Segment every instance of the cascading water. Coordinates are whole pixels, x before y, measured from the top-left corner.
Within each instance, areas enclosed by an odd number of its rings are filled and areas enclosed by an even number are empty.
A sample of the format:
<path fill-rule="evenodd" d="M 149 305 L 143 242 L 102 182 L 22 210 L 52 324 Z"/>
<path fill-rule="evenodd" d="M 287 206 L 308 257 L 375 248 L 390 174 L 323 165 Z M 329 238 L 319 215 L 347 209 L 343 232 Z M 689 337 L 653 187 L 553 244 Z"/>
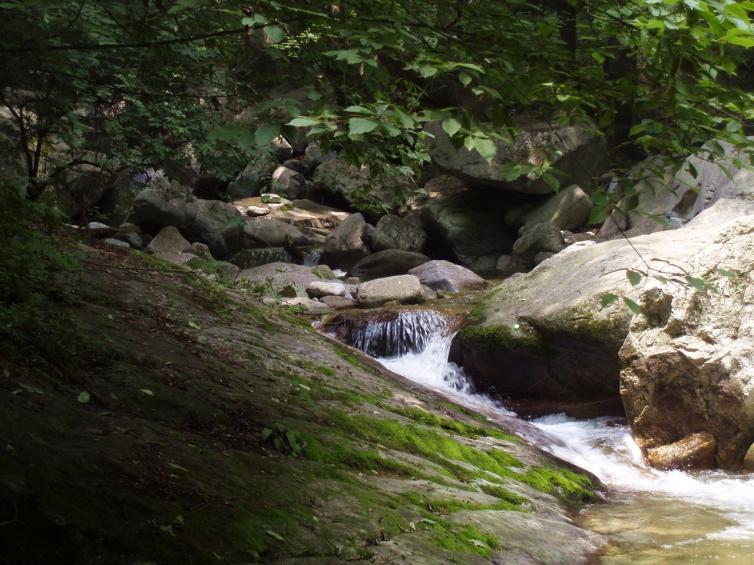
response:
<path fill-rule="evenodd" d="M 506 425 L 537 446 L 594 474 L 610 489 L 608 502 L 589 507 L 579 516 L 585 525 L 608 536 L 613 544 L 602 561 L 613 563 L 708 563 L 754 563 L 754 481 L 747 476 L 720 472 L 657 471 L 646 466 L 625 422 L 615 418 L 576 420 L 560 415 L 547 416 L 530 422 L 523 421 L 491 399 L 473 392 L 473 387 L 461 368 L 447 360 L 454 333 L 448 330 L 448 319 L 425 311 L 407 312 L 364 329 L 351 344 L 364 351 L 389 351 L 376 358 L 387 368 Z"/>

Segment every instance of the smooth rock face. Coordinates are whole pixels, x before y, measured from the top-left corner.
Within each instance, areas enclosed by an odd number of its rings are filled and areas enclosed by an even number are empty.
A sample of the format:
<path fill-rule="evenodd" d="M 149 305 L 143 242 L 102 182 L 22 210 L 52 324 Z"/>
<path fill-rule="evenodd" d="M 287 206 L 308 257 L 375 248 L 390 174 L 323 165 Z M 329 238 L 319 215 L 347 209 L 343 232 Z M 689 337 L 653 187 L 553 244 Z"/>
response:
<path fill-rule="evenodd" d="M 423 302 L 425 298 L 424 291 L 418 277 L 411 275 L 402 275 L 378 279 L 360 284 L 357 290 L 357 301 L 361 307 L 378 307 L 388 302 L 395 301 L 404 304 L 413 304 Z"/>
<path fill-rule="evenodd" d="M 375 251 L 379 251 L 387 249 L 397 249 L 406 251 L 421 252 L 426 244 L 427 236 L 423 229 L 415 223 L 391 214 L 382 217 L 377 224 L 374 231 L 371 236 L 371 246 Z"/>
<path fill-rule="evenodd" d="M 169 226 L 162 229 L 152 240 L 146 248 L 147 252 L 152 253 L 158 256 L 170 253 L 180 253 L 188 250 L 191 244 L 183 236 L 177 228 L 173 226 Z"/>
<path fill-rule="evenodd" d="M 549 198 L 543 203 L 523 215 L 522 222 L 525 231 L 537 224 L 547 223 L 561 230 L 572 230 L 584 226 L 588 220 L 592 205 L 590 197 L 579 186 L 572 185 L 561 190 Z"/>
<path fill-rule="evenodd" d="M 330 308 L 338 310 L 343 309 L 347 309 L 356 307 L 357 303 L 356 299 L 338 296 L 325 296 L 320 300 Z"/>
<path fill-rule="evenodd" d="M 560 228 L 550 223 L 545 222 L 532 225 L 525 229 L 513 245 L 513 254 L 523 257 L 532 258 L 542 252 L 556 253 L 563 250 L 566 246 Z"/>
<path fill-rule="evenodd" d="M 432 260 L 410 270 L 409 274 L 413 275 L 418 277 L 421 283 L 436 291 L 441 290 L 453 292 L 458 292 L 464 290 L 478 290 L 487 287 L 487 282 L 470 270 L 463 267 L 444 260 Z"/>
<path fill-rule="evenodd" d="M 503 276 L 509 276 L 518 273 L 523 273 L 529 270 L 529 263 L 519 256 L 508 254 L 504 254 L 497 259 L 496 266 L 496 272 Z"/>
<path fill-rule="evenodd" d="M 301 173 L 285 167 L 281 166 L 275 169 L 272 176 L 271 190 L 275 193 L 280 195 L 288 199 L 292 200 L 303 197 L 306 187 L 306 179 Z"/>
<path fill-rule="evenodd" d="M 271 177 L 277 166 L 277 158 L 269 152 L 260 150 L 240 174 L 229 185 L 227 189 L 228 197 L 232 200 L 256 196 L 270 183 Z"/>
<path fill-rule="evenodd" d="M 688 436 L 674 443 L 648 449 L 646 459 L 651 466 L 661 470 L 684 469 L 691 469 L 698 470 L 715 468 L 716 441 L 714 436 L 705 432 L 700 432 Z"/>
<path fill-rule="evenodd" d="M 706 231 L 709 237 L 684 259 L 671 262 L 698 277 L 703 275 L 715 285 L 716 291 L 698 289 L 691 285 L 665 284 L 656 280 L 646 287 L 636 299 L 644 309 L 631 320 L 630 331 L 619 353 L 624 368 L 620 375 L 621 395 L 637 443 L 647 455 L 651 449 L 701 431 L 712 434 L 717 440 L 716 460 L 719 466 L 728 469 L 740 469 L 747 451 L 754 440 L 754 407 L 752 383 L 754 366 L 754 203 L 721 200 L 682 229 L 660 234 L 688 235 L 694 232 L 693 225 L 700 223 L 698 231 Z M 735 219 L 707 216 L 726 203 L 730 203 Z M 722 276 L 717 269 L 721 269 L 734 276 Z M 740 216 L 746 210 L 750 215 Z"/>
<path fill-rule="evenodd" d="M 345 297 L 347 292 L 345 285 L 339 282 L 321 281 L 316 281 L 309 284 L 306 288 L 306 294 L 311 298 L 321 298 L 327 296 L 336 296 Z"/>
<path fill-rule="evenodd" d="M 686 266 L 691 273 L 714 272 L 716 266 L 727 262 L 715 257 L 728 247 L 721 242 L 735 239 L 728 226 L 746 213 L 754 214 L 754 203 L 722 200 L 681 228 L 632 238 L 633 248 L 624 240 L 614 240 L 602 243 L 582 242 L 572 245 L 538 266 L 532 272 L 511 277 L 490 292 L 483 301 L 476 315 L 454 340 L 450 359 L 462 365 L 480 390 L 491 389 L 504 396 L 552 400 L 562 402 L 609 400 L 616 398 L 621 363 L 618 353 L 629 331 L 632 313 L 618 301 L 601 307 L 601 298 L 606 292 L 640 301 L 641 286 L 633 287 L 626 278 L 626 269 L 645 269 L 641 256 L 666 276 L 679 272 L 670 265 Z M 686 409 L 657 409 L 661 424 L 647 429 L 650 437 L 665 425 L 669 431 L 653 445 L 667 444 L 698 431 L 708 431 L 717 437 L 719 446 L 726 445 L 725 434 L 706 425 L 699 428 L 677 426 L 673 421 L 699 421 L 699 413 Z M 629 414 L 638 417 L 648 403 L 641 401 L 629 410 L 633 397 L 646 399 L 649 392 L 625 392 L 623 398 Z M 718 323 L 725 327 L 735 327 L 742 315 L 740 299 L 732 318 Z M 665 394 L 682 387 L 674 369 Z M 750 263 L 732 261 L 729 267 L 750 273 Z M 652 404 L 661 403 L 663 396 L 651 396 Z M 697 391 L 698 381 L 692 381 L 688 388 Z M 643 376 L 635 386 L 643 387 Z M 679 402 L 679 395 L 672 395 L 674 402 Z M 637 368 L 646 364 L 639 359 Z M 754 439 L 748 438 L 747 449 Z M 738 243 L 733 249 L 744 249 Z M 633 428 L 642 436 L 635 423 Z"/>
<path fill-rule="evenodd" d="M 572 184 L 591 187 L 594 178 L 598 177 L 606 165 L 606 148 L 603 139 L 588 126 L 558 126 L 554 124 L 538 124 L 528 128 L 510 144 L 495 140 L 497 152 L 490 163 L 475 150 L 469 151 L 464 147 L 456 148 L 443 129 L 440 122 L 432 122 L 425 128 L 434 135 L 430 152 L 434 163 L 447 172 L 477 185 L 485 185 L 534 194 L 547 194 L 552 190 L 544 181 L 525 177 L 511 182 L 503 181 L 503 166 L 512 162 L 539 165 L 546 159 L 562 172 L 560 176 L 561 186 Z"/>
<path fill-rule="evenodd" d="M 362 281 L 366 281 L 395 275 L 406 274 L 412 269 L 430 260 L 427 256 L 419 253 L 394 249 L 387 249 L 367 256 L 354 265 L 348 275 L 359 277 Z"/>
<path fill-rule="evenodd" d="M 358 213 L 351 215 L 338 226 L 325 240 L 322 257 L 322 261 L 332 267 L 337 267 L 347 270 L 369 253 L 369 248 L 365 245 L 364 241 L 367 224 L 362 214 Z"/>
<path fill-rule="evenodd" d="M 129 243 L 118 239 L 112 238 L 104 238 L 103 243 L 109 246 L 122 249 L 129 249 L 130 247 Z"/>
<path fill-rule="evenodd" d="M 300 246 L 307 246 L 321 244 L 325 238 L 319 235 L 304 231 L 286 222 L 270 217 L 261 217 L 247 220 L 243 226 L 243 245 L 247 248 L 274 247 L 283 247 L 291 245 Z"/>
<path fill-rule="evenodd" d="M 312 268 L 306 266 L 287 263 L 270 263 L 261 266 L 242 270 L 237 277 L 240 280 L 246 280 L 256 285 L 268 286 L 274 292 L 284 295 L 290 295 L 307 298 L 305 290 L 312 282 L 322 280 L 312 272 Z"/>
<path fill-rule="evenodd" d="M 510 252 L 513 244 L 513 230 L 506 226 L 503 220 L 505 203 L 494 191 L 484 190 L 469 190 L 433 201 L 422 210 L 421 218 L 429 237 L 429 245 L 436 255 L 446 256 L 467 266 L 474 262 L 474 258 L 490 256 L 493 270 L 495 261 L 499 255 Z"/>

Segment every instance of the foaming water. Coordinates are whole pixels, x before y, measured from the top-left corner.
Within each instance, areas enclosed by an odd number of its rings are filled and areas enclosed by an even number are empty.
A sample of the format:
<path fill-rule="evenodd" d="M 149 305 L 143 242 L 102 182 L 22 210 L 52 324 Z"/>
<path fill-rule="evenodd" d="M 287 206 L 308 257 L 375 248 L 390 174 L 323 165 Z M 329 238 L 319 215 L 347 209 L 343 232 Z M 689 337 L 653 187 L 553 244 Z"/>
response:
<path fill-rule="evenodd" d="M 608 536 L 613 545 L 602 561 L 612 563 L 754 563 L 754 480 L 745 475 L 713 471 L 705 472 L 661 471 L 650 468 L 645 464 L 625 422 L 615 418 L 577 420 L 561 415 L 551 415 L 529 422 L 518 419 L 513 426 L 515 432 L 539 447 L 596 475 L 608 488 L 608 502 L 589 507 L 582 512 L 581 519 L 586 526 Z M 377 359 L 388 369 L 437 392 L 467 407 L 510 425 L 515 415 L 488 397 L 474 393 L 473 387 L 461 368 L 447 360 L 453 335 L 445 335 L 435 327 L 430 338 L 411 342 L 420 345 L 401 355 Z"/>

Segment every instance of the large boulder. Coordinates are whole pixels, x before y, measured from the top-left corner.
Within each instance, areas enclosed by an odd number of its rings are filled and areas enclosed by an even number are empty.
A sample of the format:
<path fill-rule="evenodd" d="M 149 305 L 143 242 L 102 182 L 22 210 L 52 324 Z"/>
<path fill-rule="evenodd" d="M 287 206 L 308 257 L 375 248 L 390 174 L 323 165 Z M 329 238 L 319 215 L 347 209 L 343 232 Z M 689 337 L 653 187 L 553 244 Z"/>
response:
<path fill-rule="evenodd" d="M 284 247 L 292 245 L 303 247 L 322 244 L 324 237 L 310 232 L 306 232 L 284 221 L 269 216 L 247 219 L 243 227 L 243 245 L 247 248 L 272 247 Z"/>
<path fill-rule="evenodd" d="M 242 269 L 247 269 L 270 263 L 280 262 L 281 263 L 290 263 L 293 259 L 287 250 L 281 247 L 263 247 L 261 248 L 242 249 L 230 257 L 228 261 Z"/>
<path fill-rule="evenodd" d="M 191 189 L 164 177 L 154 177 L 136 197 L 134 201 L 129 221 L 150 230 L 172 225 L 180 227 L 185 226 L 187 222 L 186 205 L 195 200 Z"/>
<path fill-rule="evenodd" d="M 291 200 L 302 198 L 306 190 L 306 178 L 301 173 L 284 166 L 278 166 L 272 174 L 271 191 L 284 197 Z"/>
<path fill-rule="evenodd" d="M 342 222 L 325 240 L 322 256 L 322 262 L 330 266 L 347 270 L 368 254 L 370 250 L 365 243 L 367 228 L 367 224 L 362 213 L 355 213 Z"/>
<path fill-rule="evenodd" d="M 386 303 L 395 301 L 404 304 L 414 304 L 424 302 L 425 298 L 425 292 L 418 278 L 412 275 L 401 275 L 372 280 L 362 283 L 357 287 L 357 301 L 360 306 L 370 308 L 381 306 Z"/>
<path fill-rule="evenodd" d="M 711 434 L 717 441 L 715 456 L 718 465 L 727 469 L 740 469 L 747 451 L 754 440 L 754 402 L 752 398 L 752 380 L 754 376 L 754 240 L 754 203 L 736 202 L 740 211 L 747 211 L 749 215 L 732 219 L 720 218 L 704 227 L 709 234 L 704 245 L 696 248 L 682 261 L 672 261 L 680 279 L 688 272 L 697 277 L 705 276 L 716 288 L 706 290 L 698 281 L 693 284 L 656 281 L 646 287 L 637 300 L 643 310 L 632 318 L 629 335 L 620 351 L 623 368 L 621 375 L 621 394 L 637 443 L 652 464 L 650 455 L 660 447 L 697 433 Z M 684 228 L 671 233 L 687 235 L 694 229 Z M 707 211 L 696 219 L 704 220 Z M 731 201 L 721 200 L 710 211 L 720 204 Z"/>
<path fill-rule="evenodd" d="M 158 258 L 179 265 L 184 264 L 197 257 L 197 255 L 191 252 L 191 245 L 175 226 L 169 226 L 162 229 L 151 241 L 146 247 L 146 251 L 154 255 Z"/>
<path fill-rule="evenodd" d="M 421 252 L 426 244 L 427 236 L 421 225 L 414 221 L 396 216 L 397 215 L 389 214 L 382 217 L 377 224 L 374 231 L 371 236 L 371 246 L 375 251 L 379 251 L 387 249 L 397 249 L 406 251 Z"/>
<path fill-rule="evenodd" d="M 618 353 L 628 333 L 632 312 L 619 301 L 602 303 L 607 293 L 638 301 L 641 287 L 632 285 L 626 274 L 627 270 L 643 271 L 648 261 L 656 275 L 672 278 L 679 275 L 678 266 L 685 266 L 691 274 L 714 272 L 717 263 L 706 249 L 730 238 L 728 226 L 748 210 L 754 211 L 754 204 L 722 200 L 681 229 L 661 232 L 634 238 L 629 242 L 623 239 L 600 243 L 588 242 L 576 243 L 542 263 L 529 273 L 512 277 L 491 291 L 476 309 L 469 325 L 462 330 L 452 344 L 451 359 L 463 366 L 481 390 L 491 390 L 504 397 L 536 399 L 559 402 L 561 411 L 569 403 L 598 402 L 614 402 L 618 400 L 618 378 L 621 366 Z M 709 257 L 709 270 L 704 265 L 704 257 Z M 689 434 L 685 433 L 672 438 L 677 439 Z"/>
<path fill-rule="evenodd" d="M 349 275 L 359 277 L 362 281 L 366 281 L 378 278 L 408 273 L 411 269 L 429 261 L 428 257 L 420 253 L 395 249 L 386 249 L 367 256 L 362 259 L 351 268 Z"/>
<path fill-rule="evenodd" d="M 397 209 L 412 189 L 411 181 L 408 177 L 398 174 L 392 175 L 379 179 L 374 177 L 367 166 L 358 167 L 348 163 L 341 159 L 333 159 L 320 164 L 315 171 L 312 179 L 330 204 L 340 207 L 344 207 L 361 212 L 371 218 L 375 218 L 384 214 L 386 209 Z"/>
<path fill-rule="evenodd" d="M 547 183 L 533 175 L 524 176 L 511 182 L 503 180 L 504 167 L 509 164 L 524 163 L 539 166 L 547 159 L 558 171 L 557 175 L 563 187 L 573 183 L 589 188 L 606 167 L 606 147 L 603 139 L 594 127 L 586 124 L 561 126 L 553 123 L 542 123 L 523 128 L 523 132 L 510 143 L 494 139 L 497 152 L 490 162 L 479 154 L 475 149 L 470 151 L 463 145 L 456 146 L 444 131 L 441 122 L 431 122 L 426 128 L 434 137 L 429 151 L 434 163 L 443 170 L 476 185 L 484 185 L 533 194 L 547 194 L 552 190 Z"/>
<path fill-rule="evenodd" d="M 273 206 L 272 213 L 273 218 L 289 223 L 301 229 L 315 230 L 321 233 L 331 231 L 347 218 L 350 214 L 346 212 L 305 199 L 298 199 L 281 206 Z"/>
<path fill-rule="evenodd" d="M 277 262 L 242 270 L 236 280 L 247 281 L 258 290 L 267 291 L 271 293 L 291 297 L 295 296 L 307 298 L 306 289 L 312 282 L 323 280 L 308 266 Z"/>
<path fill-rule="evenodd" d="M 230 204 L 216 200 L 197 200 L 186 205 L 186 222 L 183 228 L 189 240 L 202 242 L 208 245 L 214 257 L 223 257 L 241 248 L 244 222 L 243 218 L 236 208 Z"/>
<path fill-rule="evenodd" d="M 499 255 L 511 252 L 515 233 L 502 221 L 507 204 L 500 196 L 487 189 L 466 191 L 433 201 L 422 210 L 421 218 L 429 236 L 428 246 L 434 255 L 447 257 L 454 261 L 473 268 L 476 258 L 485 257 L 490 258 L 492 271 Z"/>
<path fill-rule="evenodd" d="M 227 195 L 230 200 L 234 200 L 256 196 L 263 192 L 265 188 L 269 186 L 273 173 L 277 167 L 278 163 L 277 157 L 268 151 L 259 150 L 253 157 L 244 169 L 227 187 Z"/>
<path fill-rule="evenodd" d="M 465 290 L 479 290 L 487 287 L 487 282 L 473 272 L 463 267 L 444 260 L 433 260 L 424 263 L 408 271 L 409 274 L 417 276 L 422 284 L 434 290 L 441 290 L 453 292 L 457 292 Z"/>
<path fill-rule="evenodd" d="M 518 239 L 514 243 L 512 249 L 515 255 L 525 258 L 533 258 L 538 254 L 543 252 L 552 253 L 556 253 L 562 250 L 566 247 L 564 239 L 560 229 L 555 225 L 548 222 L 543 222 L 529 226 L 523 231 Z"/>
<path fill-rule="evenodd" d="M 523 215 L 521 219 L 522 229 L 526 230 L 539 223 L 548 223 L 561 230 L 572 230 L 580 228 L 586 224 L 592 207 L 591 199 L 585 191 L 576 185 L 572 185 L 559 191 Z"/>
<path fill-rule="evenodd" d="M 98 205 L 98 217 L 102 219 L 111 225 L 119 225 L 126 221 L 131 213 L 136 197 L 145 187 L 145 174 L 133 171 L 128 168 L 120 171 L 103 195 Z"/>

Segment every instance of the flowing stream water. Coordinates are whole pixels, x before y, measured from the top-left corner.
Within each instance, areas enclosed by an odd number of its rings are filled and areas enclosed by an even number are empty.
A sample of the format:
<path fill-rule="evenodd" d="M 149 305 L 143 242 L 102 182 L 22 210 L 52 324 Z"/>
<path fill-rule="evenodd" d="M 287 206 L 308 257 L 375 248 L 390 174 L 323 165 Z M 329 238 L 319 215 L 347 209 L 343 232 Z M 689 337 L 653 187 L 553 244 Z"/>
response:
<path fill-rule="evenodd" d="M 435 328 L 430 338 L 417 340 L 419 351 L 407 351 L 397 343 L 395 349 L 403 352 L 400 356 L 377 359 L 387 368 L 505 425 L 535 445 L 596 475 L 608 489 L 606 502 L 588 506 L 578 515 L 579 522 L 585 527 L 604 534 L 610 541 L 602 563 L 714 563 L 723 564 L 754 563 L 754 476 L 716 472 L 659 471 L 647 467 L 643 462 L 637 445 L 633 442 L 626 422 L 615 417 L 576 421 L 563 415 L 551 415 L 531 421 L 524 421 L 489 398 L 473 393 L 473 387 L 460 367 L 447 361 L 453 335 L 444 335 L 442 328 Z M 368 351 L 369 339 L 365 334 L 358 346 Z"/>

